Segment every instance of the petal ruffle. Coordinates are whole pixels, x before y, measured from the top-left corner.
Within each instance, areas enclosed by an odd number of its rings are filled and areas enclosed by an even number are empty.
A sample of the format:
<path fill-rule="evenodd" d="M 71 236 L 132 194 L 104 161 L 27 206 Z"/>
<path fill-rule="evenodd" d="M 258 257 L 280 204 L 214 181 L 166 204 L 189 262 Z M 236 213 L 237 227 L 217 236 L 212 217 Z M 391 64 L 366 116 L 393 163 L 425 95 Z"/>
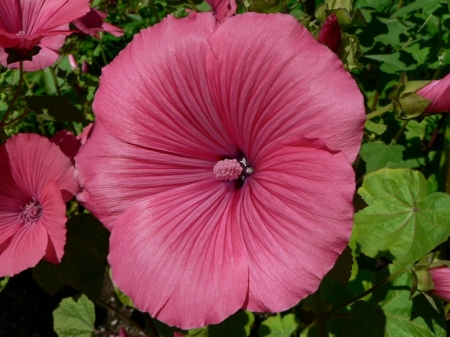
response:
<path fill-rule="evenodd" d="M 139 309 L 150 312 L 152 316 L 168 324 L 186 329 L 218 323 L 238 310 L 245 303 L 248 284 L 248 269 L 239 226 L 235 221 L 237 197 L 232 183 L 228 184 L 215 181 L 209 181 L 190 185 L 164 193 L 132 206 L 117 220 L 111 235 L 109 261 L 111 265 L 113 281 L 130 297 Z"/>
<path fill-rule="evenodd" d="M 343 153 L 329 152 L 321 141 L 302 138 L 280 148 L 275 148 L 262 156 L 255 162 L 254 171 L 242 189 L 244 193 L 237 221 L 241 227 L 249 265 L 249 302 L 244 308 L 254 311 L 268 311 L 273 312 L 286 310 L 317 289 L 325 274 L 330 270 L 348 242 L 353 224 L 353 207 L 352 200 L 355 189 L 353 169 Z"/>

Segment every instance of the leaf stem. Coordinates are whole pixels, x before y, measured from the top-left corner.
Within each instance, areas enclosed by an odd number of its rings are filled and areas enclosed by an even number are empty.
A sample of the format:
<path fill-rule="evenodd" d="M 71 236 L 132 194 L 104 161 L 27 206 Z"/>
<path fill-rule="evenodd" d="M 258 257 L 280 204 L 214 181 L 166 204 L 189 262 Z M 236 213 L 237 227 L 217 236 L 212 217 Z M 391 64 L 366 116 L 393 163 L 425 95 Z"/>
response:
<path fill-rule="evenodd" d="M 23 68 L 23 61 L 20 61 L 19 66 L 19 80 L 17 89 L 14 96 L 0 122 L 0 128 L 4 129 L 2 128 L 5 126 L 7 119 L 13 108 L 21 92 L 21 91 L 23 84 L 24 71 Z M 7 134 L 3 131 L 1 135 L 4 142 L 6 139 L 3 137 Z"/>
<path fill-rule="evenodd" d="M 314 304 L 317 316 L 317 324 L 319 333 L 319 337 L 328 337 L 329 335 L 326 323 L 325 316 L 323 308 L 323 303 L 321 291 L 320 286 L 317 290 L 313 295 Z"/>
<path fill-rule="evenodd" d="M 352 298 L 337 306 L 331 310 L 325 313 L 325 319 L 331 319 L 332 314 L 344 308 L 362 298 L 373 292 L 387 283 L 391 281 L 397 277 L 407 272 L 409 272 L 412 270 L 409 268 L 405 268 L 398 271 L 379 282 L 369 289 L 358 295 Z"/>
<path fill-rule="evenodd" d="M 56 74 L 54 69 L 51 65 L 49 68 L 57 93 L 58 96 L 61 96 L 61 91 L 58 82 Z"/>
<path fill-rule="evenodd" d="M 155 17 L 156 23 L 159 23 L 161 20 L 154 4 L 154 0 L 149 0 L 149 5 L 150 9 Z"/>
<path fill-rule="evenodd" d="M 407 124 L 408 126 L 409 120 L 405 120 L 407 121 L 404 121 L 401 127 L 397 133 L 391 141 L 391 144 L 395 144 L 400 136 L 401 136 L 406 128 Z"/>
<path fill-rule="evenodd" d="M 393 103 L 390 103 L 390 104 L 368 114 L 367 113 L 366 119 L 369 120 L 382 115 L 390 110 L 394 109 L 393 108 Z"/>
<path fill-rule="evenodd" d="M 108 310 L 112 311 L 121 317 L 122 319 L 136 327 L 138 330 L 144 334 L 144 336 L 151 337 L 155 337 L 151 335 L 141 327 L 135 322 L 123 313 L 117 309 L 113 307 L 107 303 L 99 299 L 92 299 L 95 303 L 96 304 Z"/>

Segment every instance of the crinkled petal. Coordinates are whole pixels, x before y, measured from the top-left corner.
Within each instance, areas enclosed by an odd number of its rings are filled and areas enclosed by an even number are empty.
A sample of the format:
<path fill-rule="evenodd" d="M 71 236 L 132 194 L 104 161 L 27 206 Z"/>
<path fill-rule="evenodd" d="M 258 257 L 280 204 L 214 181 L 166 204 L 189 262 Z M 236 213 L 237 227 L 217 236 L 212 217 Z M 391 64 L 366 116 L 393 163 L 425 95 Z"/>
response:
<path fill-rule="evenodd" d="M 353 224 L 353 209 L 352 200 L 355 189 L 353 169 L 344 154 L 329 151 L 321 141 L 302 138 L 278 148 L 274 148 L 256 160 L 254 164 L 255 171 L 248 179 L 242 189 L 243 195 L 239 208 L 237 222 L 241 228 L 249 265 L 249 296 L 248 303 L 244 308 L 254 311 L 274 312 L 288 309 L 316 290 L 326 273 L 330 270 L 348 242 Z"/>
<path fill-rule="evenodd" d="M 50 142 L 47 138 L 34 134 L 24 134 L 16 134 L 8 140 L 5 146 L 9 156 L 12 175 L 18 187 L 29 196 L 36 198 L 43 189 L 50 179 L 54 179 L 61 191 L 64 201 L 68 201 L 74 196 L 78 189 L 77 183 L 75 182 L 73 174 L 74 169 L 68 157 L 60 150 L 58 146 Z"/>
<path fill-rule="evenodd" d="M 427 113 L 431 113 L 450 112 L 450 74 L 444 78 L 440 80 L 433 81 L 426 86 L 420 89 L 417 93 L 423 97 L 427 99 L 432 101 L 425 111 Z"/>
<path fill-rule="evenodd" d="M 234 0 L 208 0 L 206 1 L 212 8 L 213 12 L 216 17 L 217 21 L 223 22 L 229 17 L 235 14 L 237 8 L 236 1 Z"/>
<path fill-rule="evenodd" d="M 40 222 L 34 223 L 36 224 L 26 225 L 22 224 L 20 228 L 11 239 L 8 246 L 0 254 L 0 277 L 5 276 L 12 276 L 28 268 L 33 267 L 41 260 L 45 253 L 48 241 L 47 232 Z"/>
<path fill-rule="evenodd" d="M 94 8 L 92 8 L 87 14 L 73 22 L 76 28 L 86 34 L 98 37 L 97 32 L 102 31 L 110 33 L 114 36 L 118 37 L 123 35 L 123 30 L 120 28 L 103 21 L 107 16 L 107 14 L 98 10 Z"/>
<path fill-rule="evenodd" d="M 343 69 L 341 61 L 326 47 L 317 43 L 308 31 L 291 16 L 281 14 L 263 15 L 255 13 L 248 13 L 230 18 L 220 25 L 208 40 L 213 52 L 208 54 L 208 68 L 209 86 L 214 100 L 214 109 L 221 119 L 222 124 L 234 141 L 248 157 L 254 156 L 266 146 L 294 136 L 300 136 L 314 138 L 323 138 L 330 149 L 342 151 L 350 161 L 354 160 L 359 150 L 365 116 L 363 97 L 349 73 Z"/>
<path fill-rule="evenodd" d="M 186 329 L 218 323 L 238 310 L 245 303 L 248 284 L 248 269 L 239 226 L 236 222 L 236 203 L 238 196 L 232 183 L 223 183 L 211 178 L 205 181 L 162 193 L 132 206 L 117 220 L 111 235 L 109 261 L 112 268 L 113 282 L 128 295 L 139 309 L 147 311 L 154 317 L 168 324 Z"/>
<path fill-rule="evenodd" d="M 166 191 L 214 177 L 213 168 L 217 161 L 221 159 L 218 155 L 212 156 L 207 160 L 197 159 L 186 156 L 178 156 L 136 145 L 123 142 L 109 135 L 101 121 L 97 120 L 94 126 L 94 131 L 86 144 L 81 147 L 76 157 L 76 178 L 82 190 L 77 196 L 78 200 L 96 216 L 108 229 L 112 228 L 117 217 L 121 214 L 135 202 L 153 195 Z"/>

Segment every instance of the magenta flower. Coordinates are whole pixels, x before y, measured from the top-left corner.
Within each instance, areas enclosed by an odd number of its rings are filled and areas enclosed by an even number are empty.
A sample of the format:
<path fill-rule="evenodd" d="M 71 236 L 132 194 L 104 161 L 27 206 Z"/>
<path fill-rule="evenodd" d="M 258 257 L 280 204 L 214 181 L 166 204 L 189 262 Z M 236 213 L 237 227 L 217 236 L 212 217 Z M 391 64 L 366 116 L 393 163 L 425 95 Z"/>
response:
<path fill-rule="evenodd" d="M 12 276 L 28 268 L 36 265 L 42 258 L 55 264 L 60 262 L 64 252 L 65 237 L 66 233 L 65 223 L 67 219 L 65 213 L 65 203 L 73 197 L 77 190 L 77 185 L 73 177 L 73 167 L 68 157 L 63 154 L 57 146 L 44 137 L 34 134 L 19 134 L 12 137 L 5 143 L 0 146 L 0 190 L 0 276 Z"/>
<path fill-rule="evenodd" d="M 65 35 L 71 34 L 68 24 L 73 20 L 81 16 L 89 11 L 89 0 L 69 0 L 65 1 L 55 0 L 3 0 L 0 9 L 0 63 L 10 68 L 14 68 L 18 67 L 18 63 L 12 61 L 24 60 L 24 69 L 28 71 L 38 70 L 46 67 L 52 64 L 56 61 L 58 55 L 58 51 L 64 43 Z M 9 55 L 11 57 L 10 62 L 6 62 Z"/>
<path fill-rule="evenodd" d="M 436 80 L 431 82 L 431 83 L 417 91 L 417 95 L 418 94 L 427 99 L 432 101 L 425 111 L 425 113 L 431 114 L 436 113 L 446 112 L 450 112 L 450 73 L 447 76 L 440 80 Z"/>
<path fill-rule="evenodd" d="M 169 324 L 187 329 L 220 322 L 241 308 L 257 311 L 284 311 L 315 291 L 348 242 L 352 227 L 353 214 L 354 174 L 351 165 L 359 150 L 365 116 L 363 98 L 354 82 L 334 53 L 316 42 L 309 32 L 291 16 L 248 13 L 230 17 L 221 23 L 212 13 L 198 13 L 195 17 L 180 19 L 170 17 L 135 36 L 133 42 L 109 65 L 104 68 L 99 89 L 94 100 L 94 109 L 97 118 L 91 136 L 76 157 L 76 176 L 83 189 L 78 198 L 111 232 L 109 260 L 114 281 L 133 301 L 138 308 Z"/>
<path fill-rule="evenodd" d="M 430 272 L 432 280 L 434 284 L 434 289 L 428 292 L 450 303 L 450 269 L 447 267 L 439 267 L 437 268 L 430 268 L 428 271 Z"/>
<path fill-rule="evenodd" d="M 331 49 L 332 51 L 337 52 L 340 43 L 341 37 L 341 31 L 339 23 L 336 14 L 331 14 L 333 15 L 328 16 L 321 29 L 318 36 L 318 42 L 325 45 Z"/>
<path fill-rule="evenodd" d="M 122 29 L 106 22 L 103 21 L 107 16 L 107 14 L 98 10 L 94 8 L 92 8 L 87 14 L 73 22 L 76 28 L 86 34 L 99 38 L 98 32 L 106 32 L 111 34 L 114 36 L 119 37 L 124 34 Z"/>

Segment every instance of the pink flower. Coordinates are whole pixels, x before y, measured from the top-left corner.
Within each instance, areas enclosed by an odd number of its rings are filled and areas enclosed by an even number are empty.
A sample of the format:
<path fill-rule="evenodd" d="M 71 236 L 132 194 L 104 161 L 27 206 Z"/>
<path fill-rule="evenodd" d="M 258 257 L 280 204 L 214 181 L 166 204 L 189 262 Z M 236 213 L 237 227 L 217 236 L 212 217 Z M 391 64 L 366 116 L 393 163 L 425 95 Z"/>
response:
<path fill-rule="evenodd" d="M 425 113 L 431 113 L 450 112 L 450 73 L 447 76 L 440 80 L 436 80 L 431 82 L 431 83 L 417 91 L 417 95 L 418 94 L 427 99 L 432 101 L 425 111 Z"/>
<path fill-rule="evenodd" d="M 341 31 L 337 17 L 334 13 L 327 18 L 320 31 L 318 37 L 318 42 L 325 45 L 331 49 L 332 51 L 337 52 L 340 43 L 341 37 Z"/>
<path fill-rule="evenodd" d="M 428 292 L 450 303 L 450 269 L 446 267 L 439 267 L 437 268 L 433 268 L 429 269 L 433 283 L 435 288 Z"/>
<path fill-rule="evenodd" d="M 0 276 L 12 276 L 28 268 L 36 265 L 42 258 L 55 264 L 59 263 L 64 253 L 65 236 L 66 232 L 65 223 L 67 219 L 65 213 L 65 203 L 73 197 L 77 190 L 77 185 L 73 177 L 73 167 L 68 157 L 64 155 L 57 146 L 44 137 L 34 134 L 17 134 L 0 146 L 0 215 Z"/>
<path fill-rule="evenodd" d="M 78 68 L 78 67 L 76 59 L 74 55 L 73 54 L 69 54 L 68 57 L 69 62 L 72 69 L 73 70 L 79 69 Z"/>
<path fill-rule="evenodd" d="M 122 327 L 121 326 L 119 333 L 119 337 L 128 337 L 128 336 L 125 329 Z"/>
<path fill-rule="evenodd" d="M 77 28 L 84 33 L 99 38 L 98 32 L 108 32 L 114 36 L 119 37 L 124 34 L 122 29 L 103 21 L 107 16 L 107 14 L 98 10 L 94 8 L 92 8 L 87 14 L 73 22 L 76 28 Z"/>
<path fill-rule="evenodd" d="M 0 63 L 9 68 L 18 68 L 18 60 L 24 60 L 24 70 L 29 71 L 38 70 L 49 66 L 55 62 L 58 56 L 58 51 L 64 43 L 65 35 L 71 34 L 68 23 L 86 13 L 89 9 L 89 0 L 68 0 L 64 1 L 56 0 L 2 0 L 2 4 L 0 7 Z M 12 61 L 6 62 L 9 55 Z"/>
<path fill-rule="evenodd" d="M 290 15 L 248 13 L 230 17 L 221 23 L 210 13 L 199 13 L 193 18 L 176 19 L 171 17 L 135 36 L 133 42 L 109 65 L 104 68 L 99 89 L 94 100 L 96 120 L 91 136 L 76 157 L 76 176 L 83 190 L 77 197 L 111 232 L 109 260 L 114 281 L 133 301 L 138 308 L 169 324 L 187 329 L 220 322 L 241 308 L 260 312 L 285 310 L 316 290 L 324 275 L 330 270 L 348 242 L 352 227 L 353 214 L 354 174 L 351 165 L 359 150 L 365 116 L 363 99 L 356 85 L 334 53 L 316 42 L 307 30 Z"/>
<path fill-rule="evenodd" d="M 74 164 L 74 158 L 82 144 L 80 138 L 76 137 L 70 132 L 66 130 L 63 130 L 56 133 L 56 134 L 49 140 L 59 146 L 60 150 L 71 160 L 72 164 Z"/>

